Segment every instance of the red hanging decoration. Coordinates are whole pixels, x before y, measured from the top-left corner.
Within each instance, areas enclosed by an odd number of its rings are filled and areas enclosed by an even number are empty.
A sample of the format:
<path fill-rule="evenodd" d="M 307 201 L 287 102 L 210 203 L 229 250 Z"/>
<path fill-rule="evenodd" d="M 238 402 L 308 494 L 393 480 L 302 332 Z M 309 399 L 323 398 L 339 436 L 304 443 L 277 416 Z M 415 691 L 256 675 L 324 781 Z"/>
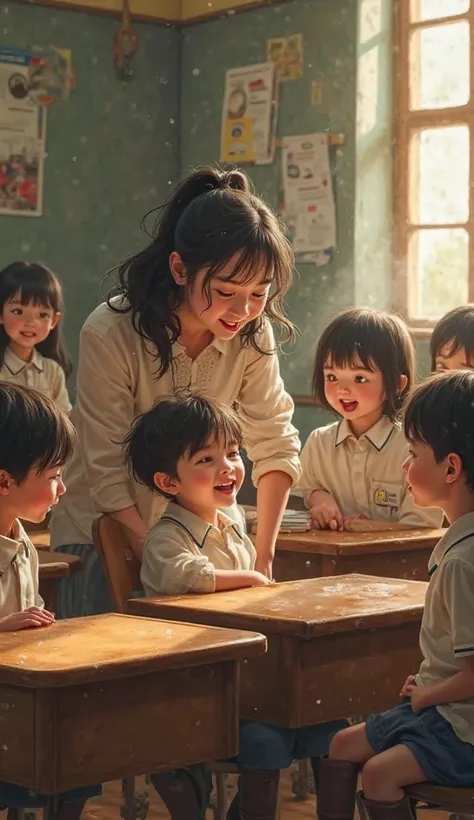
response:
<path fill-rule="evenodd" d="M 138 40 L 131 26 L 130 12 L 129 7 L 128 0 L 123 0 L 121 23 L 120 27 L 116 33 L 114 39 L 114 63 L 117 75 L 120 80 L 124 82 L 130 82 L 133 78 L 133 73 L 132 62 L 138 48 Z"/>

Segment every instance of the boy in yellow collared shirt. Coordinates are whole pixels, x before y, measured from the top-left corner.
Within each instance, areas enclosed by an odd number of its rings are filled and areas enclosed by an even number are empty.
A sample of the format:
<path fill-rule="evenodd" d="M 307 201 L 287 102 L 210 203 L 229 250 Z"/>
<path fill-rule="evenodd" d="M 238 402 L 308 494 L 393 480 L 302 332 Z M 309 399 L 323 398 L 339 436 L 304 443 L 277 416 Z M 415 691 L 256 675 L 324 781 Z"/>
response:
<path fill-rule="evenodd" d="M 0 382 L 0 632 L 16 632 L 23 629 L 47 627 L 54 622 L 54 614 L 45 610 L 38 588 L 38 556 L 19 519 L 40 524 L 65 490 L 61 477 L 61 469 L 72 453 L 75 439 L 73 426 L 64 412 L 47 396 L 33 389 Z M 0 781 L 0 806 L 30 808 L 46 806 L 46 797 L 26 788 Z M 58 820 L 79 820 L 85 800 L 102 792 L 100 786 L 75 789 L 60 795 Z"/>
<path fill-rule="evenodd" d="M 242 432 L 238 416 L 229 408 L 197 396 L 160 400 L 152 410 L 138 417 L 126 441 L 126 459 L 131 469 L 134 479 L 171 500 L 163 517 L 149 532 L 145 541 L 141 578 L 146 593 L 151 596 L 159 594 L 210 593 L 272 583 L 268 578 L 254 569 L 256 554 L 234 501 L 244 479 L 244 469 L 240 454 Z M 226 820 L 275 820 L 280 770 L 289 766 L 294 758 L 311 758 L 316 768 L 317 759 L 327 753 L 331 738 L 338 729 L 348 725 L 344 720 L 295 730 L 251 721 L 241 721 L 238 762 L 241 768 L 238 792 L 229 810 Z M 174 820 L 203 818 L 208 800 L 203 768 L 151 776 L 153 782 Z"/>

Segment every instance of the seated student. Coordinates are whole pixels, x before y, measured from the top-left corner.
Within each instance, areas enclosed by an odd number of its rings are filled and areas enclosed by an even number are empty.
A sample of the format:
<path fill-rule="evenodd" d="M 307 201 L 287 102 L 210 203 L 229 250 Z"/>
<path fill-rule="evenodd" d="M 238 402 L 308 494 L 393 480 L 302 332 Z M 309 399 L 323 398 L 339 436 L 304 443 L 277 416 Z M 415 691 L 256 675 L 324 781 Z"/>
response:
<path fill-rule="evenodd" d="M 0 632 L 16 632 L 23 629 L 49 627 L 54 621 L 54 614 L 46 610 L 38 591 L 38 555 L 18 519 L 40 523 L 65 490 L 61 477 L 61 469 L 72 453 L 75 439 L 74 430 L 66 414 L 47 395 L 32 389 L 0 381 Z M 30 808 L 46 806 L 46 797 L 29 789 L 0 781 L 0 804 L 4 806 Z M 78 820 L 87 799 L 101 793 L 101 786 L 75 789 L 61 794 L 58 820 Z M 17 646 L 21 646 L 20 634 Z"/>
<path fill-rule="evenodd" d="M 163 399 L 136 420 L 125 444 L 126 459 L 135 480 L 166 497 L 171 502 L 162 518 L 150 531 L 145 541 L 141 577 L 146 595 L 194 593 L 206 593 L 270 584 L 269 578 L 254 570 L 256 554 L 235 504 L 237 493 L 243 482 L 244 470 L 240 454 L 242 431 L 238 417 L 232 410 L 198 396 Z M 340 721 L 294 730 L 265 725 L 254 721 L 240 721 L 240 750 L 237 759 L 242 768 L 237 795 L 229 809 L 228 820 L 275 820 L 280 769 L 285 768 L 296 758 L 318 758 L 327 753 L 331 736 L 348 722 Z M 198 804 L 197 777 L 191 782 L 183 777 L 180 792 L 176 784 L 177 773 L 153 775 L 153 781 L 174 820 L 201 818 L 208 795 Z"/>
<path fill-rule="evenodd" d="M 344 311 L 330 323 L 321 336 L 317 347 L 313 378 L 313 391 L 318 402 L 326 409 L 336 413 L 341 420 L 315 430 L 309 435 L 301 455 L 302 474 L 297 490 L 310 510 L 313 528 L 339 530 L 347 529 L 374 530 L 442 526 L 442 511 L 432 509 L 417 509 L 408 491 L 401 467 L 409 450 L 397 417 L 405 396 L 415 378 L 415 354 L 413 342 L 407 325 L 400 317 L 388 311 L 355 308 Z"/>
<path fill-rule="evenodd" d="M 420 635 L 420 644 L 423 660 L 417 675 L 408 675 L 401 689 L 402 703 L 382 714 L 371 716 L 366 723 L 345 729 L 333 738 L 328 759 L 321 762 L 318 802 L 318 820 L 352 820 L 358 772 L 361 768 L 364 807 L 370 820 L 412 820 L 411 806 L 403 791 L 404 786 L 425 781 L 453 787 L 474 787 L 474 431 L 473 418 L 474 396 L 474 373 L 455 372 L 434 376 L 415 389 L 406 407 L 404 425 L 410 448 L 409 456 L 404 466 L 410 490 L 416 503 L 423 507 L 436 505 L 443 509 L 451 525 L 435 548 L 429 563 L 430 579 Z"/>
<path fill-rule="evenodd" d="M 440 319 L 434 328 L 430 340 L 430 350 L 432 370 L 439 372 L 451 370 L 474 369 L 474 305 L 468 304 L 453 309 Z"/>

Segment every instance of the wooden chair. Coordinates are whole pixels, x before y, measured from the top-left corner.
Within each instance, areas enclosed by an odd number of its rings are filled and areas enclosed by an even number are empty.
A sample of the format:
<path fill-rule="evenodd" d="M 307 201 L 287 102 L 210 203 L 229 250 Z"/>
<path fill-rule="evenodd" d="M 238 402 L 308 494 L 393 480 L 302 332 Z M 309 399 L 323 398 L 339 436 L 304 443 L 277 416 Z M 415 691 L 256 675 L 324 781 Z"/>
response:
<path fill-rule="evenodd" d="M 117 612 L 126 613 L 126 604 L 129 599 L 135 596 L 144 594 L 140 578 L 140 565 L 129 545 L 122 526 L 108 515 L 103 515 L 94 522 L 93 531 L 94 544 L 102 558 L 114 607 Z M 224 761 L 219 761 L 215 763 L 209 763 L 209 770 L 214 776 L 216 787 L 216 803 L 214 811 L 215 820 L 225 820 L 227 808 L 227 793 L 226 776 L 230 774 L 239 775 L 239 765 Z M 135 805 L 136 801 L 133 778 L 129 778 L 123 781 L 123 792 L 133 807 L 132 818 L 136 816 Z M 129 820 L 125 813 L 124 820 Z M 140 819 L 144 818 L 142 812 Z"/>
<path fill-rule="evenodd" d="M 469 788 L 447 787 L 435 785 L 428 783 L 422 783 L 405 787 L 404 791 L 408 797 L 417 803 L 427 805 L 430 809 L 446 811 L 453 815 L 459 816 L 474 815 L 474 788 Z"/>

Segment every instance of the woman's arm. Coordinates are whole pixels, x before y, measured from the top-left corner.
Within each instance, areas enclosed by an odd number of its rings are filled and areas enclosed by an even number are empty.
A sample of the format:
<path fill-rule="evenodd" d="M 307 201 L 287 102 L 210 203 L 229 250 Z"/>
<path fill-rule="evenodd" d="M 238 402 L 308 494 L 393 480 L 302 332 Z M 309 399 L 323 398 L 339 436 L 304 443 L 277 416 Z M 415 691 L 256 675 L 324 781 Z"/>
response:
<path fill-rule="evenodd" d="M 256 569 L 270 577 L 276 539 L 291 486 L 298 480 L 300 473 L 299 455 L 300 445 L 297 431 L 291 422 L 294 409 L 293 401 L 285 391 L 279 370 L 279 364 L 276 352 L 264 356 L 251 349 L 247 354 L 248 360 L 239 397 L 239 412 L 243 424 L 245 444 L 249 458 L 253 463 L 252 477 L 257 489 L 257 533 L 256 540 L 257 558 Z M 262 349 L 274 351 L 275 344 L 272 330 L 268 322 L 259 341 Z"/>

